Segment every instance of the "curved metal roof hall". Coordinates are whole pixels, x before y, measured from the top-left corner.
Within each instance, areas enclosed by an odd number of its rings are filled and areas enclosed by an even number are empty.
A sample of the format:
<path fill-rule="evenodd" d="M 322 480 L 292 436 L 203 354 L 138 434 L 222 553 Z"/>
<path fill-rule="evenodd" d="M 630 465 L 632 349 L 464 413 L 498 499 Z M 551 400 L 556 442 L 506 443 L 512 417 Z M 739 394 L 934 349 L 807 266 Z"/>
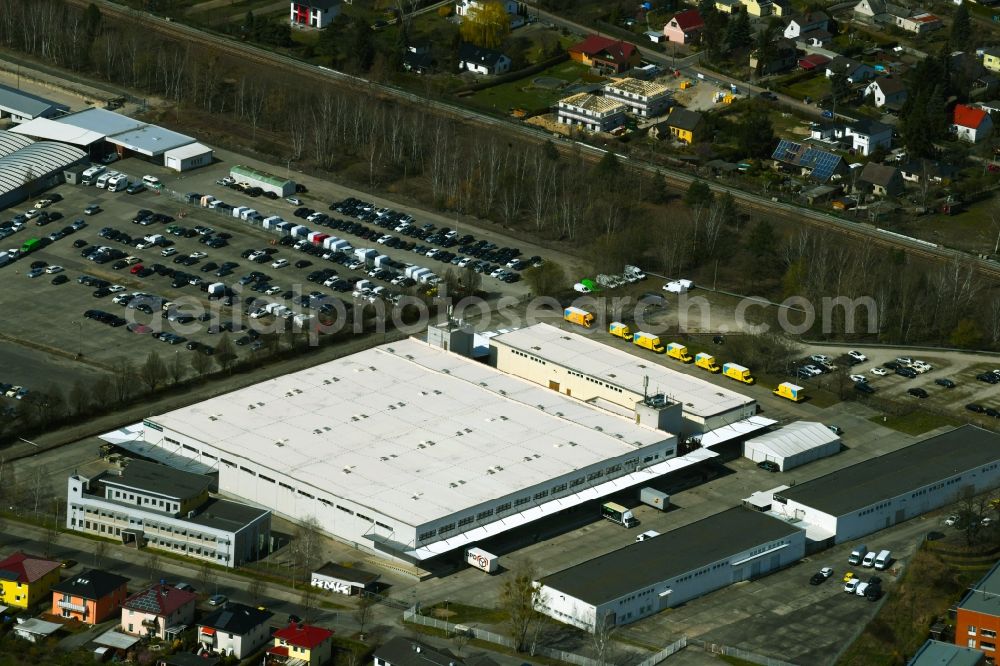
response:
<path fill-rule="evenodd" d="M 0 157 L 0 196 L 11 192 L 27 183 L 47 176 L 78 162 L 87 157 L 85 152 L 75 147 L 55 142 L 36 142 L 28 145 Z M 4 138 L 0 136 L 0 142 Z"/>
<path fill-rule="evenodd" d="M 6 156 L 24 148 L 34 143 L 32 139 L 11 132 L 0 130 L 0 157 Z"/>

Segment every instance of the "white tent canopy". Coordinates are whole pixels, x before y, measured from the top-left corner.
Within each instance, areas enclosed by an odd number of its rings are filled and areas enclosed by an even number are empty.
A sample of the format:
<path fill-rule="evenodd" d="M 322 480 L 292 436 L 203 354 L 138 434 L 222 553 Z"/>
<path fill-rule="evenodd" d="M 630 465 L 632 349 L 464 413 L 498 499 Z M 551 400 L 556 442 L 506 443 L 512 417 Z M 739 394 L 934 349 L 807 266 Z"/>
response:
<path fill-rule="evenodd" d="M 822 423 L 799 421 L 749 440 L 744 444 L 744 456 L 755 462 L 770 461 L 776 463 L 783 472 L 820 458 L 836 454 L 840 449 L 840 437 Z"/>

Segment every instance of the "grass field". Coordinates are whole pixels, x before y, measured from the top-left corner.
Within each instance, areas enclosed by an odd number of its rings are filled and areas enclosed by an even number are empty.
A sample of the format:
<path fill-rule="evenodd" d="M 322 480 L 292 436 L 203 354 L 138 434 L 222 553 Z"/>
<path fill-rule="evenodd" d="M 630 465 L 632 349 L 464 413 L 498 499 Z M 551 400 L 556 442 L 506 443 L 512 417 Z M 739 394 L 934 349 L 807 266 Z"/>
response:
<path fill-rule="evenodd" d="M 918 410 L 906 415 L 877 415 L 870 418 L 871 421 L 910 435 L 918 435 L 943 426 L 959 426 L 963 422 L 956 418 Z"/>
<path fill-rule="evenodd" d="M 600 81 L 601 79 L 590 74 L 587 67 L 573 61 L 565 61 L 524 79 L 505 83 L 478 91 L 463 99 L 466 103 L 484 110 L 507 113 L 519 108 L 531 112 L 543 112 L 565 96 L 564 88 L 556 89 L 537 87 L 532 84 L 532 80 L 541 77 L 560 78 L 569 84 Z"/>
<path fill-rule="evenodd" d="M 502 622 L 506 619 L 506 614 L 501 610 L 468 605 L 454 602 L 440 602 L 434 605 L 422 608 L 422 614 L 452 623 L 463 624 L 496 624 Z"/>
<path fill-rule="evenodd" d="M 782 87 L 779 91 L 797 99 L 803 99 L 807 96 L 815 100 L 819 99 L 830 93 L 830 85 L 828 79 L 820 73 L 810 78 Z"/>

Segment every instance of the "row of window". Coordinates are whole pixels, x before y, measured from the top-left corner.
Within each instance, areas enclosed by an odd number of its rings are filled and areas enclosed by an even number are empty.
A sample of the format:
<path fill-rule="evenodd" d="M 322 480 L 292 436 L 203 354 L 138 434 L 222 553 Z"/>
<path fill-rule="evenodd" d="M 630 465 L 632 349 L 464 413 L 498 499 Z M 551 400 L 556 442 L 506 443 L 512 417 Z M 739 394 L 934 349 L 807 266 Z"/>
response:
<path fill-rule="evenodd" d="M 887 501 L 874 506 L 859 512 L 858 517 L 880 511 L 889 507 L 891 503 Z"/>
<path fill-rule="evenodd" d="M 175 512 L 179 510 L 179 503 L 173 502 L 168 500 L 152 498 L 143 495 L 139 495 L 139 504 L 143 506 L 150 506 L 168 512 Z M 108 499 L 114 499 L 122 501 L 136 502 L 136 494 L 116 489 L 108 488 Z"/>
<path fill-rule="evenodd" d="M 543 365 L 547 365 L 547 363 L 541 359 L 529 354 L 523 352 L 518 350 L 510 350 L 515 354 L 529 359 L 535 362 L 539 363 Z"/>

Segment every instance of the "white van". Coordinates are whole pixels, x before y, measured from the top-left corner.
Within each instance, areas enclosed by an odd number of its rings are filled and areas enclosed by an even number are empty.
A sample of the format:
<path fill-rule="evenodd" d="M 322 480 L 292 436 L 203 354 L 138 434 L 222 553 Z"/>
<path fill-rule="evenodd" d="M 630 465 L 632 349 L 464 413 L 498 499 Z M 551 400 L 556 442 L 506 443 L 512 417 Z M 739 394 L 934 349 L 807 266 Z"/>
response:
<path fill-rule="evenodd" d="M 654 537 L 660 536 L 660 533 L 653 530 L 649 530 L 636 536 L 635 541 L 637 542 L 641 542 Z"/>
<path fill-rule="evenodd" d="M 161 184 L 159 180 L 155 177 L 150 175 L 144 175 L 142 178 L 142 183 L 151 188 L 160 188 Z"/>
<path fill-rule="evenodd" d="M 124 191 L 129 185 L 129 181 L 128 176 L 124 174 L 121 174 L 108 180 L 106 185 L 106 189 L 111 192 L 115 192 Z"/>
<path fill-rule="evenodd" d="M 891 562 L 891 551 L 887 550 L 880 551 L 875 559 L 874 568 L 878 570 L 885 570 Z"/>
<path fill-rule="evenodd" d="M 858 544 L 852 551 L 848 559 L 848 563 L 851 565 L 859 565 L 867 552 L 867 547 L 863 544 Z"/>
<path fill-rule="evenodd" d="M 862 562 L 862 566 L 867 567 L 872 567 L 874 566 L 877 555 L 876 551 L 869 551 L 864 557 Z"/>
<path fill-rule="evenodd" d="M 116 177 L 121 174 L 115 171 L 107 171 L 99 176 L 96 182 L 96 187 L 103 189 L 105 188 L 109 180 Z"/>

